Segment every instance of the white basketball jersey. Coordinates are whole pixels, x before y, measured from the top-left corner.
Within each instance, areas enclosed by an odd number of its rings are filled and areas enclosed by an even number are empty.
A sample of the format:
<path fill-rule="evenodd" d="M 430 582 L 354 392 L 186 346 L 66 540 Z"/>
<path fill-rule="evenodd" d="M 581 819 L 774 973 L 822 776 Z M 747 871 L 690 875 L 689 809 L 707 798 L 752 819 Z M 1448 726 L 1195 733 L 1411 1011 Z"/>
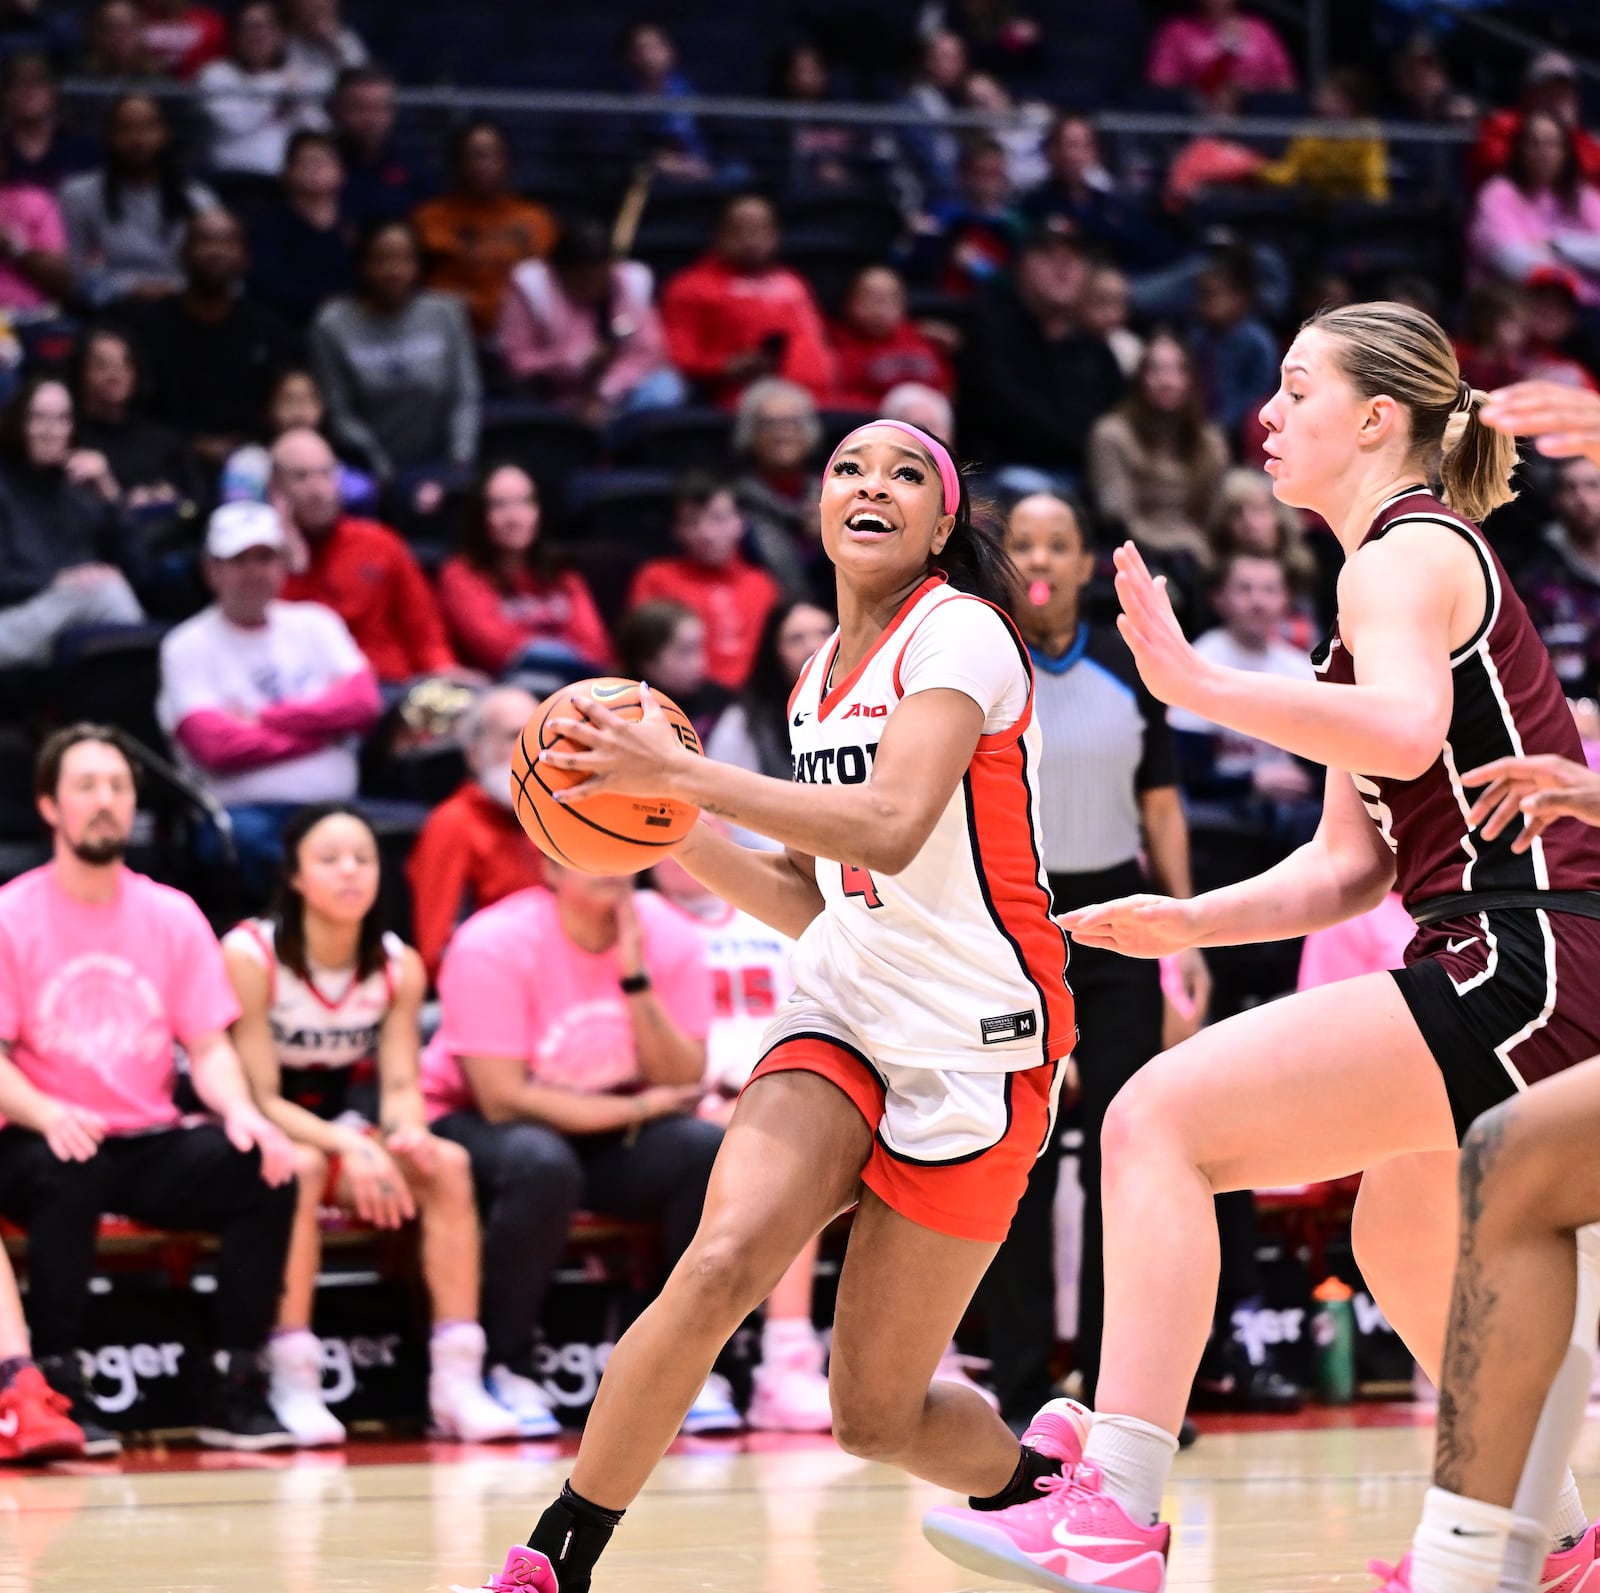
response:
<path fill-rule="evenodd" d="M 781 1012 L 768 1033 L 768 1047 L 809 1025 L 802 1006 L 833 1013 L 872 1060 L 896 1065 L 976 1072 L 1012 1072 L 1066 1056 L 1077 1040 L 1072 998 L 1066 983 L 1067 938 L 1052 919 L 1037 816 L 1040 734 L 1032 718 L 1032 664 L 1010 621 L 990 604 L 953 589 L 935 575 L 912 594 L 863 661 L 846 678 L 832 679 L 838 633 L 807 663 L 789 706 L 795 781 L 810 784 L 860 784 L 868 779 L 883 731 L 904 696 L 940 687 L 962 690 L 986 709 L 984 732 L 965 775 L 916 858 L 898 875 L 873 874 L 845 859 L 817 860 L 817 882 L 826 907 L 800 938 L 791 964 L 798 996 L 792 1012 Z"/>
<path fill-rule="evenodd" d="M 763 1035 L 781 1006 L 795 989 L 789 966 L 794 941 L 745 912 L 728 908 L 720 918 L 693 920 L 704 940 L 713 986 L 713 1014 L 707 1037 L 707 1083 L 730 1089 L 742 1088 L 765 1050 Z"/>
<path fill-rule="evenodd" d="M 229 932 L 223 943 L 249 951 L 272 971 L 269 1023 L 279 1067 L 286 1073 L 306 1069 L 348 1069 L 374 1057 L 382 1024 L 392 1006 L 403 963 L 404 943 L 394 934 L 384 934 L 385 967 L 359 980 L 348 974 L 318 976 L 314 968 L 309 982 L 281 963 L 275 953 L 273 922 L 252 918 Z"/>

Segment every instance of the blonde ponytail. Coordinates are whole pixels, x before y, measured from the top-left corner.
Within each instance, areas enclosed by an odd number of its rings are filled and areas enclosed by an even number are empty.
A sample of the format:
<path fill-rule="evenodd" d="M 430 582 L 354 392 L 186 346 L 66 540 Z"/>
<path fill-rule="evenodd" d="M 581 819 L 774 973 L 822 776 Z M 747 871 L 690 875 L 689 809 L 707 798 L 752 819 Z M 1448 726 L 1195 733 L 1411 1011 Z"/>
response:
<path fill-rule="evenodd" d="M 1433 318 L 1409 306 L 1383 301 L 1355 304 L 1317 313 L 1304 324 L 1335 339 L 1335 359 L 1356 390 L 1365 398 L 1390 397 L 1408 413 L 1411 433 L 1411 466 L 1441 487 L 1444 501 L 1458 513 L 1477 522 L 1516 496 L 1509 483 L 1517 458 L 1514 440 L 1485 426 L 1478 415 L 1487 395 L 1464 384 L 1452 342 Z"/>
<path fill-rule="evenodd" d="M 1442 443 L 1443 451 L 1439 471 L 1444 502 L 1458 513 L 1476 522 L 1482 522 L 1492 511 L 1518 496 L 1509 483 L 1517 462 L 1517 447 L 1513 437 L 1484 425 L 1479 413 L 1488 396 L 1484 391 L 1473 389 L 1466 407 L 1452 416 L 1445 428 Z"/>

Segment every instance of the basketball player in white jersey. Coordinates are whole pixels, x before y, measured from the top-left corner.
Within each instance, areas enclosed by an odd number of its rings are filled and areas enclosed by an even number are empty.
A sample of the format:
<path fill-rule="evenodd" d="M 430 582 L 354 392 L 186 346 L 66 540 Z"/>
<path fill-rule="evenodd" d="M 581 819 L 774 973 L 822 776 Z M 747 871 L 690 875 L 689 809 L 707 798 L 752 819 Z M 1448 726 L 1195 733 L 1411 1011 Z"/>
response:
<path fill-rule="evenodd" d="M 321 1252 L 319 1214 L 324 1203 L 339 1206 L 385 1230 L 422 1215 L 422 1269 L 432 1305 L 430 1409 L 436 1431 L 471 1442 L 518 1437 L 518 1414 L 490 1397 L 483 1382 L 484 1336 L 478 1323 L 480 1243 L 470 1165 L 465 1150 L 428 1132 L 418 1077 L 418 1013 L 427 983 L 419 955 L 382 927 L 378 906 L 379 864 L 376 840 L 363 817 L 340 803 L 304 807 L 284 827 L 284 873 L 272 914 L 238 925 L 222 941 L 228 970 L 243 1009 L 232 1035 L 263 1113 L 296 1142 L 301 1193 L 277 1325 L 269 1347 L 273 1410 L 302 1447 L 341 1443 L 345 1429 L 323 1402 L 320 1340 L 309 1329 Z M 364 1087 L 376 1067 L 377 1094 Z M 543 1409 L 551 1433 L 558 1424 Z"/>
<path fill-rule="evenodd" d="M 587 1593 L 596 1559 L 668 1444 L 723 1343 L 828 1220 L 859 1204 L 840 1281 L 830 1371 L 835 1435 L 847 1452 L 888 1462 L 995 1509 L 1034 1496 L 1034 1481 L 1078 1460 L 1084 1415 L 1063 1400 L 1043 1411 L 1021 1445 L 976 1391 L 930 1380 L 1013 1215 L 1033 1162 L 1049 1141 L 1063 1064 L 1076 1039 L 1063 936 L 1052 920 L 1035 819 L 1038 748 L 1028 654 L 1000 608 L 1016 577 L 993 531 L 975 523 L 958 473 L 943 443 L 906 423 L 876 421 L 846 436 L 827 466 L 820 498 L 821 539 L 836 571 L 840 627 L 804 670 L 790 703 L 794 780 L 778 780 L 685 753 L 655 707 L 637 724 L 587 705 L 553 727 L 588 750 L 543 753 L 549 763 L 589 774 L 564 800 L 607 791 L 673 795 L 784 844 L 782 853 L 746 851 L 699 825 L 676 857 L 703 886 L 799 942 L 791 965 L 797 989 L 775 1016 L 718 1156 L 699 1233 L 665 1287 L 613 1352 L 568 1485 L 488 1588 Z"/>

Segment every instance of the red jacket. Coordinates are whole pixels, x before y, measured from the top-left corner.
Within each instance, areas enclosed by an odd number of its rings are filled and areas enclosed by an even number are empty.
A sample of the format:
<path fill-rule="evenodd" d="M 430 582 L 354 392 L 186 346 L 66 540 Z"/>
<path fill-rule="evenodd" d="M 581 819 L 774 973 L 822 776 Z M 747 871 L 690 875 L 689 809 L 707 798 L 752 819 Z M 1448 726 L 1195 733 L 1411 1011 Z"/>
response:
<path fill-rule="evenodd" d="M 406 869 L 413 897 L 413 930 L 416 947 L 431 980 L 437 976 L 444 949 L 456 925 L 472 913 L 518 891 L 543 883 L 542 859 L 510 809 L 497 803 L 470 778 L 429 815 L 418 836 Z"/>
<path fill-rule="evenodd" d="M 842 322 L 833 324 L 831 334 L 836 360 L 837 385 L 830 404 L 841 409 L 877 410 L 886 392 L 902 382 L 920 382 L 949 396 L 953 387 L 952 373 L 944 356 L 910 321 L 903 321 L 888 338 L 869 339 Z"/>
<path fill-rule="evenodd" d="M 507 668 L 530 644 L 547 641 L 562 644 L 598 666 L 610 666 L 612 656 L 611 642 L 586 582 L 576 571 L 563 571 L 545 586 L 524 570 L 519 572 L 508 590 L 468 560 L 458 555 L 446 561 L 438 573 L 439 602 L 451 637 L 464 663 L 495 675 Z"/>
<path fill-rule="evenodd" d="M 771 575 L 736 555 L 726 566 L 714 569 L 681 557 L 652 560 L 638 570 L 629 593 L 629 608 L 655 599 L 672 599 L 687 605 L 704 621 L 706 633 L 707 674 L 712 681 L 736 691 L 743 687 L 749 675 L 764 624 L 780 593 Z"/>
<path fill-rule="evenodd" d="M 689 379 L 704 386 L 716 401 L 732 406 L 743 384 L 728 381 L 721 373 L 731 356 L 757 351 L 766 337 L 781 335 L 787 340 L 777 374 L 807 388 L 819 403 L 825 402 L 834 385 L 834 362 L 821 315 L 804 279 L 778 265 L 756 275 L 734 272 L 714 255 L 708 255 L 673 279 L 662 296 L 661 313 L 672 363 Z"/>
<path fill-rule="evenodd" d="M 282 596 L 291 601 L 321 601 L 341 616 L 381 682 L 398 683 L 456 665 L 435 597 L 410 550 L 395 532 L 375 521 L 342 517 L 325 537 L 309 544 L 310 564 L 306 571 L 291 575 Z"/>

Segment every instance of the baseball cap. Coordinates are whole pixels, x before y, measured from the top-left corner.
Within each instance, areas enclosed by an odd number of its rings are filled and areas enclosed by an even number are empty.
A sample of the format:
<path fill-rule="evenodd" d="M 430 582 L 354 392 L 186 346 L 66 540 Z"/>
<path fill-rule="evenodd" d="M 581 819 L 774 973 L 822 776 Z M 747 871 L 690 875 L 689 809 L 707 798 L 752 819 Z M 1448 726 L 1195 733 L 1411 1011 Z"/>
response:
<path fill-rule="evenodd" d="M 1576 80 L 1576 70 L 1571 59 L 1561 52 L 1552 50 L 1539 53 L 1530 62 L 1525 73 L 1525 83 L 1531 85 L 1557 78 L 1572 81 Z"/>
<path fill-rule="evenodd" d="M 227 560 L 255 547 L 267 547 L 279 551 L 287 551 L 287 540 L 277 511 L 266 503 L 240 501 L 222 505 L 210 516 L 204 548 L 206 554 L 214 559 Z"/>

